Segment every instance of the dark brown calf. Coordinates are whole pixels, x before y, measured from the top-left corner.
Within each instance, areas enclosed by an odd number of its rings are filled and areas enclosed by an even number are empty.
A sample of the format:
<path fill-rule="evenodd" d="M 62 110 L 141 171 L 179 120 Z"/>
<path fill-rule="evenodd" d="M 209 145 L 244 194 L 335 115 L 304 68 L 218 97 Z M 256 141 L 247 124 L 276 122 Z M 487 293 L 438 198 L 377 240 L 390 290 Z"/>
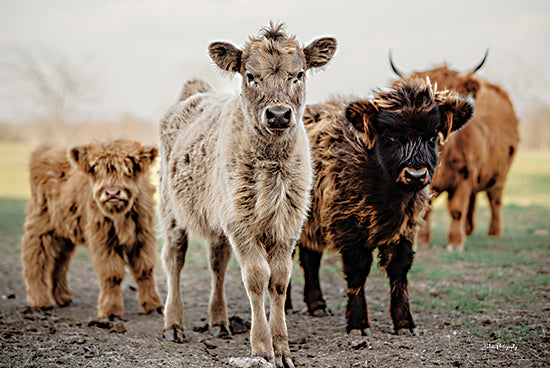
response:
<path fill-rule="evenodd" d="M 312 150 L 314 170 L 316 174 L 311 212 L 299 243 L 299 255 L 305 278 L 304 299 L 311 314 L 323 315 L 326 308 L 319 285 L 319 267 L 323 250 L 331 248 L 338 250 L 342 257 L 343 269 L 348 286 L 348 302 L 346 311 L 347 331 L 360 330 L 363 334 L 370 325 L 364 287 L 373 259 L 373 250 L 378 249 L 379 265 L 386 270 L 390 282 L 391 292 L 390 310 L 395 330 L 406 329 L 412 332 L 415 326 L 410 310 L 408 295 L 407 274 L 413 262 L 413 244 L 417 227 L 428 204 L 428 186 L 437 164 L 439 139 L 445 140 L 451 132 L 461 128 L 472 116 L 472 105 L 449 92 L 435 92 L 427 81 L 416 79 L 407 79 L 399 82 L 387 91 L 379 91 L 373 100 L 362 100 L 351 103 L 336 101 L 307 107 L 303 116 Z"/>

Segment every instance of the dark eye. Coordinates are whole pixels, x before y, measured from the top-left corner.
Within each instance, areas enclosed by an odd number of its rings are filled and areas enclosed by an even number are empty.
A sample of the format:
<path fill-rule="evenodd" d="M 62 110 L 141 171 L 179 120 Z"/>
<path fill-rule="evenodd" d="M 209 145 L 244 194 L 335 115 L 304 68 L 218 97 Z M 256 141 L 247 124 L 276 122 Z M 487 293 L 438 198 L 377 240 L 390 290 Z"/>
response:
<path fill-rule="evenodd" d="M 246 72 L 246 76 L 249 83 L 251 83 L 255 81 L 255 77 L 251 74 L 252 73 Z"/>
<path fill-rule="evenodd" d="M 303 80 L 304 74 L 303 70 L 302 72 L 301 70 L 296 76 L 296 81 L 300 81 Z"/>

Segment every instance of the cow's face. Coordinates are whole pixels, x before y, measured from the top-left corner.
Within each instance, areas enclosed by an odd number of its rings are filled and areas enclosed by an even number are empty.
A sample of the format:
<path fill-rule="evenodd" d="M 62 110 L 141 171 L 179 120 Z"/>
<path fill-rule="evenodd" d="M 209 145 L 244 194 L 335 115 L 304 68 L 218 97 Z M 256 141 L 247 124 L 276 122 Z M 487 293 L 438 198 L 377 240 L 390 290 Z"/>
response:
<path fill-rule="evenodd" d="M 367 147 L 373 151 L 375 158 L 389 181 L 406 190 L 419 190 L 431 182 L 437 163 L 439 142 L 447 139 L 450 133 L 464 126 L 470 119 L 473 113 L 473 104 L 449 92 L 435 92 L 427 81 L 410 78 L 399 81 L 388 91 L 378 92 L 373 100 L 362 100 L 350 104 L 346 111 L 346 116 L 354 128 L 361 131 Z"/>
<path fill-rule="evenodd" d="M 214 42 L 209 47 L 209 54 L 218 67 L 225 71 L 239 73 L 242 77 L 241 99 L 243 111 L 247 120 L 258 134 L 268 137 L 278 136 L 300 123 L 305 101 L 306 81 L 306 70 L 313 68 L 322 67 L 330 61 L 336 49 L 336 40 L 332 38 L 320 38 L 303 49 L 294 37 L 289 37 L 282 31 L 282 25 L 276 26 L 271 25 L 264 29 L 259 38 L 251 38 L 242 50 L 226 42 Z"/>
<path fill-rule="evenodd" d="M 139 181 L 142 175 L 157 156 L 157 149 L 150 146 L 144 146 L 137 142 L 126 140 L 116 140 L 109 142 L 98 142 L 75 147 L 70 150 L 69 156 L 74 164 L 89 177 L 92 187 L 93 197 L 97 205 L 104 215 L 108 217 L 125 214 L 132 207 L 139 188 Z"/>
<path fill-rule="evenodd" d="M 410 75 L 411 77 L 425 80 L 428 77 L 434 85 L 436 82 L 438 90 L 453 90 L 463 96 L 475 96 L 480 87 L 480 84 L 473 73 L 464 73 L 450 69 L 446 66 L 436 68 L 421 72 L 416 72 Z"/>

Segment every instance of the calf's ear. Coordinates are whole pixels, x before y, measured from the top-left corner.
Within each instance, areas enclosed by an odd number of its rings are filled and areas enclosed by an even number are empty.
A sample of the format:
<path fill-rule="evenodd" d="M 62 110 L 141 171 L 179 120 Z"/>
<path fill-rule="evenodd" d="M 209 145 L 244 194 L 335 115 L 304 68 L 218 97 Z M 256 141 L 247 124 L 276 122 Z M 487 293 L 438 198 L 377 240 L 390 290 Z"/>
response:
<path fill-rule="evenodd" d="M 90 164 L 88 154 L 88 145 L 78 146 L 72 147 L 69 151 L 69 160 L 83 171 L 87 173 L 93 173 L 93 169 Z"/>
<path fill-rule="evenodd" d="M 214 42 L 209 45 L 209 54 L 211 58 L 218 67 L 224 71 L 231 72 L 235 73 L 240 71 L 241 65 L 242 51 L 237 48 L 231 44 L 226 42 Z"/>
<path fill-rule="evenodd" d="M 134 164 L 134 168 L 133 168 L 136 173 L 145 171 L 158 155 L 158 151 L 156 147 L 147 145 L 143 147 L 138 156 L 139 157 L 130 157 Z"/>
<path fill-rule="evenodd" d="M 453 132 L 461 129 L 470 121 L 473 116 L 474 110 L 474 105 L 472 100 L 459 97 L 457 94 L 447 91 L 442 92 L 438 92 L 436 96 L 436 101 L 438 102 L 441 116 L 441 121 L 442 127 L 440 131 L 444 142 L 446 141 L 449 135 Z"/>
<path fill-rule="evenodd" d="M 346 109 L 346 117 L 353 127 L 364 134 L 367 147 L 370 148 L 374 145 L 375 137 L 373 125 L 375 116 L 378 112 L 377 106 L 371 100 L 361 100 L 351 103 Z"/>
<path fill-rule="evenodd" d="M 303 49 L 306 59 L 306 69 L 322 67 L 328 63 L 334 55 L 336 51 L 337 45 L 336 39 L 329 37 L 324 37 L 316 40 L 312 42 L 307 46 Z"/>

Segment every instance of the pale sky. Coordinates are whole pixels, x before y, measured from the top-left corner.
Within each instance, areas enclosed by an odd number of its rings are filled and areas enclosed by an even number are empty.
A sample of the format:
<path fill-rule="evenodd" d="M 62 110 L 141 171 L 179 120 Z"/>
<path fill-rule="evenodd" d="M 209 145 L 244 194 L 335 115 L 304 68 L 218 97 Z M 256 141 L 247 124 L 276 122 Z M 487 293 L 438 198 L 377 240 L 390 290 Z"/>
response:
<path fill-rule="evenodd" d="M 481 60 L 486 48 L 490 49 L 488 60 L 480 74 L 509 92 L 519 114 L 524 115 L 542 103 L 550 104 L 550 0 L 491 1 L 480 0 L 432 1 L 411 1 L 287 0 L 269 1 L 247 0 L 103 0 L 89 1 L 60 0 L 0 0 L 0 122 L 33 118 L 39 107 L 25 80 L 13 72 L 16 50 L 25 50 L 33 55 L 50 54 L 59 55 L 89 79 L 89 96 L 75 107 L 83 119 L 113 118 L 127 113 L 156 123 L 163 113 L 177 98 L 184 80 L 200 76 L 222 91 L 237 91 L 241 80 L 218 72 L 208 56 L 207 47 L 211 41 L 222 40 L 241 46 L 271 20 L 285 23 L 288 33 L 293 34 L 305 45 L 321 36 L 334 36 L 340 43 L 335 57 L 325 70 L 308 75 L 308 102 L 321 102 L 333 95 L 350 95 L 367 96 L 373 88 L 384 88 L 394 79 L 388 64 L 388 51 L 392 48 L 395 61 L 402 69 L 412 71 L 446 63 L 462 70 L 471 68 Z"/>

